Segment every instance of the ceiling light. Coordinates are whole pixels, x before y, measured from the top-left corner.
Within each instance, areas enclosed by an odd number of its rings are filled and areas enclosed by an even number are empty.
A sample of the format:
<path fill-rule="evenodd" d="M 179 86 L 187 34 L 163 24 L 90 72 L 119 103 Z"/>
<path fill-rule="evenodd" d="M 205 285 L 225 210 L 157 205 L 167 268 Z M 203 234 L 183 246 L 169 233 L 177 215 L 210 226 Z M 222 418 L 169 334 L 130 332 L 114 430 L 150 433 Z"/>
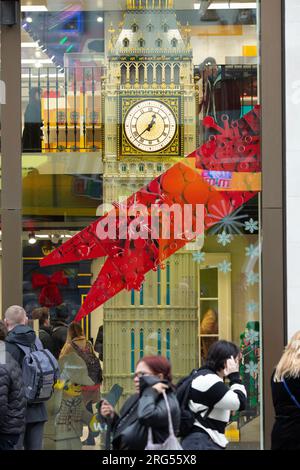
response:
<path fill-rule="evenodd" d="M 22 5 L 21 8 L 21 12 L 37 12 L 48 11 L 47 7 L 44 5 Z"/>
<path fill-rule="evenodd" d="M 39 47 L 38 41 L 36 42 L 22 42 L 21 45 L 22 48 L 34 48 Z"/>
<path fill-rule="evenodd" d="M 30 17 L 27 17 L 26 20 L 27 23 L 32 23 L 33 21 L 34 20 Z"/>
<path fill-rule="evenodd" d="M 50 59 L 41 59 L 37 61 L 36 59 L 23 59 L 21 60 L 22 64 L 31 64 L 39 62 L 41 64 L 51 64 L 52 62 L 52 60 Z"/>
<path fill-rule="evenodd" d="M 103 17 L 102 16 L 98 16 L 97 18 L 97 22 L 100 23 L 104 22 L 103 21 Z"/>
<path fill-rule="evenodd" d="M 32 231 L 30 234 L 29 232 L 28 239 L 28 243 L 32 245 L 36 243 L 37 241 L 37 240 L 34 233 Z"/>
<path fill-rule="evenodd" d="M 51 239 L 53 244 L 58 244 L 60 239 L 60 234 L 56 233 L 51 235 Z"/>
<path fill-rule="evenodd" d="M 200 8 L 201 4 L 199 3 L 194 3 L 194 9 L 196 10 L 200 10 Z"/>
<path fill-rule="evenodd" d="M 47 239 L 49 238 L 49 235 L 47 234 L 38 234 L 37 233 L 36 238 Z"/>
<path fill-rule="evenodd" d="M 227 1 L 224 3 L 219 2 L 210 4 L 211 5 L 207 8 L 211 10 L 228 9 L 255 9 L 258 7 L 257 6 L 256 2 L 247 2 L 249 3 L 243 2 L 239 2 L 235 3 Z"/>

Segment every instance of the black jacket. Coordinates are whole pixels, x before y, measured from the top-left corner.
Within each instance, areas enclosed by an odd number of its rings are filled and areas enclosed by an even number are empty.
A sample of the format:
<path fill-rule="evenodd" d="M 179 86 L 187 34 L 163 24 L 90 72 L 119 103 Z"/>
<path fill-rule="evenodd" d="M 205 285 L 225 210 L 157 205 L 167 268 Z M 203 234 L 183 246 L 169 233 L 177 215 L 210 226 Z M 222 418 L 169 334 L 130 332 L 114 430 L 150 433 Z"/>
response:
<path fill-rule="evenodd" d="M 148 433 L 148 427 L 152 428 L 154 440 L 155 443 L 161 443 L 165 441 L 169 435 L 167 408 L 162 394 L 158 394 L 151 386 L 162 381 L 154 376 L 145 376 L 140 379 L 140 395 L 135 394 L 128 399 L 123 406 L 120 413 L 120 417 L 115 418 L 112 428 L 113 430 L 113 448 L 116 450 L 126 449 L 127 450 L 142 450 L 146 448 Z M 167 397 L 169 402 L 174 430 L 176 434 L 179 430 L 180 418 L 180 408 L 175 394 L 170 387 L 167 392 Z"/>
<path fill-rule="evenodd" d="M 7 351 L 6 344 L 2 341 L 0 341 L 0 435 L 13 434 L 19 435 L 23 432 L 25 424 L 26 400 L 25 396 L 21 370 L 19 366 L 13 358 Z"/>
<path fill-rule="evenodd" d="M 273 427 L 271 439 L 272 441 L 272 450 L 300 450 L 300 410 L 294 402 L 285 388 L 283 382 L 274 382 L 273 378 L 274 374 L 273 373 L 271 383 L 273 404 L 275 411 L 275 422 Z M 294 378 L 285 377 L 285 381 L 289 389 L 300 405 L 300 377 Z"/>
<path fill-rule="evenodd" d="M 54 356 L 55 353 L 55 348 L 54 341 L 52 337 L 52 331 L 51 327 L 43 326 L 41 326 L 39 332 L 39 337 L 43 345 L 44 349 L 48 349 Z"/>
<path fill-rule="evenodd" d="M 9 332 L 5 339 L 6 345 L 7 350 L 11 355 L 18 363 L 21 368 L 23 363 L 25 353 L 16 345 L 19 344 L 25 346 L 30 347 L 35 344 L 36 336 L 35 332 L 31 328 L 27 326 L 22 325 L 18 325 Z M 47 421 L 47 415 L 46 408 L 44 403 L 39 403 L 37 404 L 31 404 L 27 406 L 26 413 L 26 423 L 30 423 L 43 422 Z"/>
<path fill-rule="evenodd" d="M 54 345 L 54 355 L 58 360 L 61 351 L 67 339 L 68 325 L 62 321 L 57 320 L 53 325 L 52 334 L 52 338 Z"/>

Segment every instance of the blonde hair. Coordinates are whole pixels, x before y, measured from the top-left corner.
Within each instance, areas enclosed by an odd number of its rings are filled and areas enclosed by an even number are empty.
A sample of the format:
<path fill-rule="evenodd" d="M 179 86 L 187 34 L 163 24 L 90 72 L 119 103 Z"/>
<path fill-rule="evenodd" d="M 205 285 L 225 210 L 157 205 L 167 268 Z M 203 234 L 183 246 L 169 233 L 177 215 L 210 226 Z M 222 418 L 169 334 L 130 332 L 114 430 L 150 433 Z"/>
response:
<path fill-rule="evenodd" d="M 85 338 L 83 330 L 80 324 L 75 322 L 72 322 L 68 327 L 67 338 L 65 343 L 62 349 L 59 357 L 60 359 L 66 355 L 73 351 L 72 342 L 75 339 L 80 338 Z"/>
<path fill-rule="evenodd" d="M 300 376 L 300 330 L 293 335 L 293 336 L 285 348 L 284 352 L 276 368 L 274 378 L 274 382 L 280 382 L 285 377 L 289 377 L 296 378 Z"/>

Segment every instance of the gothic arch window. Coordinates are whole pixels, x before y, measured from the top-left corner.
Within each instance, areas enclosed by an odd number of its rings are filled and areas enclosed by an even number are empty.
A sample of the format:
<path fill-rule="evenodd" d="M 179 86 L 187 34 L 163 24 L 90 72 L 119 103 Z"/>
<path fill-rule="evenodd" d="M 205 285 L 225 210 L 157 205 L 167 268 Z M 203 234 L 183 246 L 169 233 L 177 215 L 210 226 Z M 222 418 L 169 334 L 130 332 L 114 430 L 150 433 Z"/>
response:
<path fill-rule="evenodd" d="M 154 29 L 154 27 L 150 22 L 147 27 L 148 32 L 152 32 Z"/>
<path fill-rule="evenodd" d="M 130 67 L 130 83 L 133 84 L 135 83 L 136 79 L 136 69 L 135 64 L 131 64 Z"/>
<path fill-rule="evenodd" d="M 156 67 L 156 81 L 158 84 L 162 84 L 162 65 L 160 64 L 159 63 Z"/>
<path fill-rule="evenodd" d="M 174 69 L 174 82 L 175 84 L 179 84 L 180 80 L 180 68 L 179 64 L 175 64 Z"/>
<path fill-rule="evenodd" d="M 129 39 L 128 38 L 124 38 L 123 42 L 123 46 L 125 47 L 129 47 Z"/>
<path fill-rule="evenodd" d="M 150 64 L 146 67 L 148 67 L 147 72 L 147 82 L 148 84 L 152 84 L 153 82 L 153 66 L 154 65 Z"/>
<path fill-rule="evenodd" d="M 178 40 L 175 38 L 174 37 L 171 41 L 172 48 L 173 47 L 177 47 L 178 43 Z"/>
<path fill-rule="evenodd" d="M 126 82 L 126 73 L 127 69 L 125 64 L 122 64 L 121 67 L 121 84 L 125 84 Z"/>
<path fill-rule="evenodd" d="M 139 48 L 140 46 L 141 48 L 145 47 L 145 40 L 142 38 L 141 37 L 138 41 Z"/>
<path fill-rule="evenodd" d="M 168 63 L 165 67 L 165 82 L 168 84 L 172 83 L 171 82 L 171 65 L 169 64 Z"/>
<path fill-rule="evenodd" d="M 167 33 L 169 31 L 169 27 L 167 23 L 164 23 L 162 26 L 162 28 L 163 32 Z"/>
<path fill-rule="evenodd" d="M 139 68 L 139 84 L 144 84 L 145 73 L 143 72 L 145 72 L 144 65 L 140 65 Z"/>
<path fill-rule="evenodd" d="M 145 168 L 144 165 L 145 164 L 139 164 L 139 171 L 142 172 L 143 172 Z"/>
<path fill-rule="evenodd" d="M 162 38 L 161 40 L 160 38 L 156 40 L 156 45 L 158 48 L 162 47 L 162 42 L 163 44 Z"/>
<path fill-rule="evenodd" d="M 139 28 L 137 24 L 138 23 L 133 23 L 131 27 L 132 32 L 137 32 Z"/>

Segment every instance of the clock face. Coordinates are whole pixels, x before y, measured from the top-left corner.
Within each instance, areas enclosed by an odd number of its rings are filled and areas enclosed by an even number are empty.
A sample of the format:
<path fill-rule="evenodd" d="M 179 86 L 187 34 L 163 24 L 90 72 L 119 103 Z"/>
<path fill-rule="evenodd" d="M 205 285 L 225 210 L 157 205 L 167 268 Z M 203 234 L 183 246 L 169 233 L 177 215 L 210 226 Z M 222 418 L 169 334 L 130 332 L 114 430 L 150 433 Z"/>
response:
<path fill-rule="evenodd" d="M 131 107 L 126 116 L 124 124 L 126 136 L 130 143 L 138 149 L 150 153 L 160 151 L 170 144 L 176 133 L 176 120 L 174 115 L 170 108 L 165 104 L 157 100 L 143 100 Z"/>

